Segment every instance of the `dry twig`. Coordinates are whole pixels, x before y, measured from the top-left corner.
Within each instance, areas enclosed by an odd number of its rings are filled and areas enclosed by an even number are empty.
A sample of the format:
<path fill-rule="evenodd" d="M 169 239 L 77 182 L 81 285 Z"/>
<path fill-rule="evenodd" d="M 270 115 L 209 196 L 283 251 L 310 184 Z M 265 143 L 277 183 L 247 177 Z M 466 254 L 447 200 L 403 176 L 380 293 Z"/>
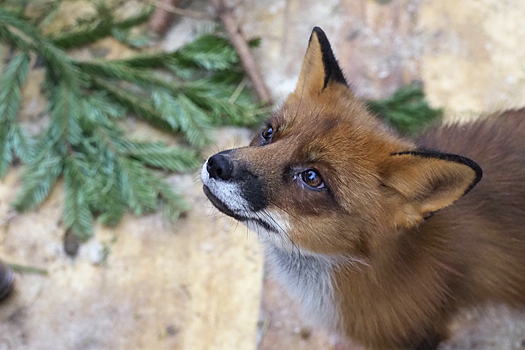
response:
<path fill-rule="evenodd" d="M 239 56 L 244 69 L 248 77 L 252 83 L 259 100 L 264 103 L 271 104 L 271 97 L 268 89 L 261 74 L 258 66 L 242 33 L 233 16 L 232 10 L 225 4 L 224 0 L 211 0 L 216 10 L 216 12 L 223 24 L 230 37 L 232 44 L 235 48 Z"/>
<path fill-rule="evenodd" d="M 191 18 L 199 20 L 206 20 L 206 19 L 210 20 L 217 19 L 215 15 L 202 12 L 185 9 L 180 8 L 175 6 L 182 1 L 180 0 L 170 0 L 166 1 L 158 0 L 145 0 L 145 2 L 150 4 L 156 7 L 164 12 L 168 14 L 173 14 L 177 15 Z"/>
<path fill-rule="evenodd" d="M 37 268 L 37 267 L 21 265 L 17 264 L 7 263 L 6 265 L 10 267 L 14 272 L 21 273 L 28 273 L 44 275 L 48 275 L 48 271 L 45 269 Z"/>

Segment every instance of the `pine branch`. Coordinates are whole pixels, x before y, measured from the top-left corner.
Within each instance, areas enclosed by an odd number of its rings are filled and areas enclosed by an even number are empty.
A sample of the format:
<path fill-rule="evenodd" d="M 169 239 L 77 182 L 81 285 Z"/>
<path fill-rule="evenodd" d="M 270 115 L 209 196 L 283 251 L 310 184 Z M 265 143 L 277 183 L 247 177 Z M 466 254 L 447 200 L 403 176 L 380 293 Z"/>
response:
<path fill-rule="evenodd" d="M 85 112 L 84 114 L 88 120 L 95 125 L 98 124 L 109 126 L 116 129 L 116 125 L 113 121 L 113 119 L 120 119 L 126 115 L 126 109 L 110 100 L 112 99 L 103 91 L 99 91 L 91 94 L 82 100 L 82 108 Z"/>
<path fill-rule="evenodd" d="M 112 128 L 106 128 L 98 126 L 93 135 L 85 145 L 86 162 L 91 165 L 91 172 L 88 177 L 86 183 L 86 199 L 91 209 L 95 212 L 100 214 L 99 220 L 104 224 L 109 225 L 113 225 L 117 224 L 127 208 L 119 182 L 117 181 L 115 168 L 119 155 L 115 145 L 119 135 L 118 131 Z"/>
<path fill-rule="evenodd" d="M 391 97 L 383 100 L 373 101 L 368 101 L 367 104 L 370 111 L 376 114 L 394 127 L 403 134 L 414 134 L 422 130 L 423 128 L 441 117 L 443 112 L 441 109 L 432 109 L 425 100 L 423 88 L 420 84 L 412 84 L 400 89 Z"/>
<path fill-rule="evenodd" d="M 255 102 L 253 96 L 247 91 L 241 91 L 234 97 L 236 86 L 228 83 L 218 82 L 214 79 L 202 80 L 188 85 L 185 91 L 186 95 L 198 106 L 209 114 L 214 125 L 254 126 L 259 124 L 268 113 L 268 110 L 263 108 Z M 235 97 L 235 101 L 230 100 Z"/>
<path fill-rule="evenodd" d="M 25 132 L 18 123 L 12 125 L 11 134 L 11 146 L 14 152 L 19 158 L 23 163 L 28 163 L 31 159 L 34 153 L 34 144 L 33 140 L 28 137 Z"/>
<path fill-rule="evenodd" d="M 148 99 L 141 97 L 115 85 L 107 82 L 101 79 L 91 77 L 91 81 L 94 87 L 101 89 L 106 92 L 109 97 L 123 107 L 129 110 L 138 117 L 145 120 L 162 129 L 168 130 L 173 129 L 169 121 L 165 120 L 161 114 L 156 111 L 152 103 Z"/>
<path fill-rule="evenodd" d="M 10 128 L 2 123 L 0 123 L 0 177 L 4 177 L 8 169 L 8 168 L 12 161 L 12 154 L 10 140 Z"/>
<path fill-rule="evenodd" d="M 19 54 L 11 60 L 2 73 L 2 79 L 0 82 L 0 177 L 3 177 L 12 161 L 12 150 L 14 150 L 19 157 L 25 161 L 29 158 L 30 151 L 24 134 L 20 133 L 16 119 L 19 108 L 22 101 L 21 86 L 24 84 L 27 77 L 29 63 L 30 59 L 28 55 L 23 54 Z"/>
<path fill-rule="evenodd" d="M 130 157 L 150 166 L 166 170 L 181 172 L 187 172 L 193 170 L 199 166 L 200 162 L 195 151 L 184 149 L 177 147 L 168 147 L 162 143 L 129 142 L 126 142 L 124 146 L 126 149 L 126 154 Z"/>
<path fill-rule="evenodd" d="M 109 62 L 121 64 L 133 68 L 169 68 L 174 65 L 187 69 L 197 69 L 201 68 L 209 70 L 224 70 L 229 68 L 238 63 L 238 57 L 231 47 L 226 46 L 222 38 L 211 35 L 205 35 L 201 41 L 201 38 L 196 39 L 198 45 L 193 45 L 193 42 L 174 52 L 164 52 L 152 54 L 142 54 L 126 59 L 109 61 Z M 207 48 L 205 52 L 199 52 L 200 49 L 209 43 L 213 43 L 214 41 L 218 41 L 214 46 Z"/>
<path fill-rule="evenodd" d="M 64 164 L 65 198 L 63 213 L 64 224 L 67 229 L 71 228 L 73 233 L 84 239 L 90 238 L 93 234 L 93 218 L 89 204 L 86 198 L 85 188 L 87 183 L 87 178 L 82 169 L 87 167 L 82 165 L 82 161 L 73 154 L 66 157 Z"/>
<path fill-rule="evenodd" d="M 60 80 L 56 86 L 52 86 L 53 82 L 47 82 L 48 90 L 48 97 L 50 104 L 50 108 L 51 124 L 48 130 L 49 135 L 54 142 L 65 142 L 69 144 L 77 144 L 81 142 L 83 136 L 79 121 L 81 111 L 79 103 L 82 99 L 79 89 L 73 86 L 68 85 L 64 80 Z"/>
<path fill-rule="evenodd" d="M 179 60 L 179 64 L 189 64 L 209 70 L 224 70 L 239 62 L 239 58 L 234 48 L 229 43 L 227 39 L 210 34 L 206 35 L 203 35 L 192 42 L 182 47 L 174 58 Z"/>
<path fill-rule="evenodd" d="M 182 69 L 196 69 L 201 68 L 212 71 L 221 71 L 232 68 L 239 63 L 239 58 L 236 52 L 225 38 L 212 34 L 206 34 L 199 37 L 192 42 L 185 45 L 179 50 L 172 52 L 164 52 L 152 54 L 140 54 L 130 58 L 119 60 L 114 60 L 109 62 L 119 63 L 134 68 L 169 68 L 175 65 Z M 259 40 L 256 39 L 249 42 L 250 47 L 254 47 L 259 45 Z"/>
<path fill-rule="evenodd" d="M 141 48 L 146 46 L 149 42 L 149 38 L 145 35 L 133 35 L 130 30 L 114 28 L 111 32 L 113 37 L 120 42 L 132 48 Z"/>
<path fill-rule="evenodd" d="M 27 164 L 22 177 L 23 185 L 13 205 L 19 210 L 34 208 L 45 200 L 59 176 L 63 175 L 65 188 L 64 221 L 66 228 L 83 239 L 91 236 L 94 217 L 104 224 L 112 225 L 118 222 L 127 209 L 138 215 L 162 208 L 172 219 L 188 208 L 182 197 L 174 192 L 169 184 L 155 175 L 153 168 L 169 171 L 186 172 L 199 166 L 198 150 L 208 142 L 208 134 L 213 124 L 225 124 L 252 125 L 258 121 L 261 111 L 245 88 L 237 54 L 226 39 L 208 34 L 174 52 L 142 55 L 123 60 L 81 62 L 71 58 L 64 52 L 64 48 L 81 45 L 111 34 L 124 40 L 128 39 L 125 30 L 143 22 L 146 17 L 144 13 L 122 20 L 116 20 L 113 11 L 100 2 L 98 17 L 94 16 L 78 22 L 71 32 L 58 36 L 44 37 L 34 25 L 20 14 L 0 8 L 0 40 L 23 52 L 6 65 L 0 83 L 0 175 L 5 172 L 12 160 L 13 152 Z M 29 69 L 29 53 L 37 54 L 39 63 L 45 68 L 44 90 L 48 101 L 49 126 L 38 136 L 35 148 L 15 119 L 21 100 L 20 90 Z M 164 130 L 181 132 L 192 148 L 168 147 L 162 143 L 128 141 L 117 120 L 130 113 Z M 46 16 L 40 17 L 32 23 L 49 20 Z"/>
<path fill-rule="evenodd" d="M 189 99 L 182 94 L 173 97 L 169 92 L 161 90 L 157 90 L 152 92 L 152 97 L 155 107 L 166 121 L 169 122 L 171 127 L 175 130 L 179 130 L 184 133 L 189 143 L 197 147 L 203 147 L 209 140 L 207 135 L 211 128 L 209 120 L 205 113 Z"/>
<path fill-rule="evenodd" d="M 23 185 L 16 199 L 12 204 L 17 210 L 22 211 L 34 208 L 43 202 L 48 195 L 52 187 L 55 183 L 58 177 L 62 173 L 63 164 L 60 156 L 54 152 L 52 145 L 42 148 L 37 156 L 27 165 L 22 177 Z"/>
<path fill-rule="evenodd" d="M 144 10 L 140 13 L 120 21 L 115 20 L 111 12 L 105 7 L 98 7 L 98 17 L 101 19 L 96 23 L 86 28 L 78 29 L 72 32 L 51 37 L 50 38 L 51 42 L 55 45 L 65 49 L 82 46 L 96 41 L 112 34 L 114 29 L 125 30 L 146 22 L 151 16 L 154 10 L 154 6 L 146 6 Z"/>
<path fill-rule="evenodd" d="M 34 51 L 41 55 L 48 63 L 53 74 L 57 77 L 61 78 L 71 86 L 75 86 L 79 87 L 84 84 L 83 80 L 83 76 L 73 64 L 68 56 L 61 50 L 51 43 L 45 38 L 33 27 L 23 20 L 13 14 L 3 10 L 0 7 L 0 39 L 7 41 L 16 47 L 27 53 Z M 25 38 L 12 31 L 11 27 L 22 33 L 26 36 Z"/>
<path fill-rule="evenodd" d="M 157 193 L 154 192 L 148 184 L 153 177 L 152 173 L 145 168 L 139 161 L 128 159 L 118 159 L 116 169 L 115 169 L 120 188 L 123 192 L 124 197 L 130 208 L 136 215 L 141 215 L 145 213 L 153 211 L 157 205 Z"/>
<path fill-rule="evenodd" d="M 119 62 L 109 61 L 104 62 L 99 60 L 100 61 L 82 62 L 76 62 L 76 66 L 82 71 L 92 76 L 108 79 L 114 79 L 126 81 L 135 84 L 144 88 L 156 88 L 160 87 L 170 90 L 176 90 L 180 89 L 180 85 L 173 82 L 169 82 L 165 80 L 158 78 L 150 72 L 146 72 L 129 67 Z"/>
<path fill-rule="evenodd" d="M 138 54 L 132 57 L 124 59 L 109 61 L 112 62 L 119 63 L 128 67 L 135 68 L 161 68 L 166 67 L 167 62 L 168 62 L 175 56 L 177 56 L 177 51 L 173 52 L 165 52 L 150 54 L 151 53 L 142 54 Z"/>

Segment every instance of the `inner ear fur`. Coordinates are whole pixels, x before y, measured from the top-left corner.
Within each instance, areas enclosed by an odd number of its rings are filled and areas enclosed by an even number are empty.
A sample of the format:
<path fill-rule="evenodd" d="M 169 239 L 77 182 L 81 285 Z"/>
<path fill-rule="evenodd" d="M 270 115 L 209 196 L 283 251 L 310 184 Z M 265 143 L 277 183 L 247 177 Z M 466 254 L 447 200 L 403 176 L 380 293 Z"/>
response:
<path fill-rule="evenodd" d="M 321 28 L 315 26 L 310 37 L 309 43 L 301 69 L 301 73 L 295 90 L 295 94 L 301 95 L 305 93 L 310 96 L 322 92 L 328 86 L 332 84 L 340 84 L 347 87 L 347 83 L 340 67 L 335 57 L 330 44 L 325 34 Z"/>
<path fill-rule="evenodd" d="M 398 226 L 412 227 L 420 223 L 427 217 L 431 216 L 434 212 L 450 205 L 471 190 L 480 180 L 482 176 L 482 169 L 477 163 L 465 157 L 450 154 L 426 151 L 411 151 L 392 154 L 383 170 L 382 177 L 383 184 L 391 190 L 398 200 L 396 207 L 397 212 L 395 221 Z"/>

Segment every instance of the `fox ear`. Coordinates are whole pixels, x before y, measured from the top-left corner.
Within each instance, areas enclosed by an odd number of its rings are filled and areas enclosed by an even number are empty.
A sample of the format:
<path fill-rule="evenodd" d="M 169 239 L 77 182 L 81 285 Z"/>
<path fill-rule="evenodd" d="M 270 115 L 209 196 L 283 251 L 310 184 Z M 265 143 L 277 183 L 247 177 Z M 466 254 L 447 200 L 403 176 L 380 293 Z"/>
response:
<path fill-rule="evenodd" d="M 423 151 L 413 151 L 392 154 L 383 171 L 383 184 L 393 191 L 393 196 L 397 199 L 395 221 L 397 226 L 409 228 L 419 224 L 436 211 L 450 205 L 471 190 L 480 180 L 482 176 L 482 169 L 478 164 L 467 158 L 456 155 Z"/>
<path fill-rule="evenodd" d="M 309 95 L 317 94 L 321 92 L 330 84 L 335 83 L 347 85 L 346 81 L 331 48 L 330 44 L 325 34 L 321 28 L 315 26 L 310 37 L 309 43 L 302 66 L 297 86 L 296 85 L 295 94 L 301 95 L 306 92 Z"/>

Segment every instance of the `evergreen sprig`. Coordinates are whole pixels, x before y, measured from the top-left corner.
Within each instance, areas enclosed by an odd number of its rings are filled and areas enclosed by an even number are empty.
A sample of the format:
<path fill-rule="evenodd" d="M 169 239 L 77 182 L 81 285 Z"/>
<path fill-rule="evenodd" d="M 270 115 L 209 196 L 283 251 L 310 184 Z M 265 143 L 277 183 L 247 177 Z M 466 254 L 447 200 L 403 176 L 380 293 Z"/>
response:
<path fill-rule="evenodd" d="M 154 168 L 177 173 L 195 169 L 200 164 L 199 151 L 210 139 L 209 132 L 215 124 L 256 125 L 265 113 L 255 101 L 245 85 L 237 54 L 225 38 L 215 34 L 207 34 L 173 52 L 139 54 L 129 59 L 80 61 L 69 56 L 64 49 L 81 46 L 111 35 L 127 41 L 127 30 L 147 20 L 153 8 L 146 6 L 136 15 L 117 19 L 116 8 L 99 1 L 94 16 L 78 19 L 76 27 L 46 36 L 42 34 L 41 28 L 51 21 L 44 15 L 34 19 L 22 17 L 24 5 L 17 3 L 13 12 L 0 8 L 0 42 L 10 45 L 12 54 L 4 66 L 0 83 L 0 177 L 4 175 L 16 156 L 25 164 L 21 189 L 12 206 L 22 211 L 35 208 L 45 200 L 60 177 L 64 180 L 64 223 L 67 229 L 84 239 L 93 235 L 94 218 L 107 225 L 115 225 L 128 209 L 138 216 L 162 208 L 172 219 L 189 208 L 181 196 L 175 193 L 170 185 L 160 178 Z M 22 100 L 21 90 L 29 70 L 30 57 L 34 55 L 45 70 L 44 90 L 48 103 L 49 125 L 36 137 L 28 138 L 16 119 Z M 128 139 L 119 124 L 119 119 L 131 115 L 144 119 L 160 129 L 181 133 L 187 142 L 186 146 L 168 146 L 159 142 L 140 142 Z M 57 12 L 61 0 L 45 5 Z"/>
<path fill-rule="evenodd" d="M 434 109 L 430 107 L 425 99 L 424 91 L 422 85 L 415 83 L 401 88 L 390 97 L 382 100 L 371 100 L 367 102 L 369 109 L 397 129 L 401 134 L 412 135 L 420 131 L 426 126 L 440 118 L 443 113 L 442 109 Z"/>
<path fill-rule="evenodd" d="M 117 34 L 118 39 L 122 39 L 122 35 L 126 30 L 146 22 L 151 16 L 154 10 L 154 6 L 146 6 L 137 14 L 121 20 L 116 20 L 112 10 L 103 2 L 99 2 L 96 7 L 96 13 L 90 21 L 86 21 L 70 32 L 56 34 L 49 37 L 53 44 L 64 49 L 81 46 L 92 43 L 104 37 Z"/>
<path fill-rule="evenodd" d="M 30 58 L 25 54 L 17 54 L 5 67 L 2 73 L 2 78 L 0 82 L 0 177 L 4 176 L 13 159 L 13 152 L 21 159 L 26 162 L 29 161 L 32 152 L 30 144 L 25 134 L 16 121 L 18 110 L 22 101 L 21 87 L 25 82 L 27 76 Z"/>

